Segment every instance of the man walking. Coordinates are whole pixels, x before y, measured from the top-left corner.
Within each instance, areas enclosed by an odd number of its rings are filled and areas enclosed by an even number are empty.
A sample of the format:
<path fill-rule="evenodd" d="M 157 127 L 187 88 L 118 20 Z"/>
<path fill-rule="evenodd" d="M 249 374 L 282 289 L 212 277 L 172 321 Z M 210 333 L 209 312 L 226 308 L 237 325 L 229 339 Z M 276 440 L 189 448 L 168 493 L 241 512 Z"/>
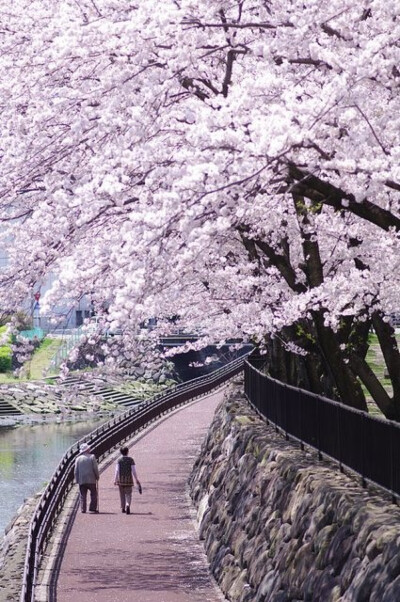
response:
<path fill-rule="evenodd" d="M 99 471 L 97 462 L 95 456 L 90 453 L 90 445 L 84 442 L 80 447 L 80 453 L 75 462 L 75 481 L 79 484 L 81 512 L 86 514 L 87 504 L 87 493 L 90 492 L 90 496 L 89 513 L 98 513 L 98 503 L 97 482 L 99 479 Z"/>

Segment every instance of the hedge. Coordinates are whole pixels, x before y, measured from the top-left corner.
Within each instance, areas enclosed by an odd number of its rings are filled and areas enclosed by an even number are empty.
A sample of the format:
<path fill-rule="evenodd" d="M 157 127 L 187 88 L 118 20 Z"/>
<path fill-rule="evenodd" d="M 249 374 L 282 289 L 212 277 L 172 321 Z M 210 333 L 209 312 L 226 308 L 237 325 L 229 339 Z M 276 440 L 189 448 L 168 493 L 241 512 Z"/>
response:
<path fill-rule="evenodd" d="M 3 346 L 1 347 L 0 348 L 0 372 L 6 372 L 11 370 L 12 368 L 12 354 L 11 350 L 9 346 Z"/>
<path fill-rule="evenodd" d="M 12 370 L 12 353 L 11 349 L 9 345 L 0 346 L 0 373 L 6 372 Z M 7 330 L 7 326 L 0 326 L 0 336 Z"/>

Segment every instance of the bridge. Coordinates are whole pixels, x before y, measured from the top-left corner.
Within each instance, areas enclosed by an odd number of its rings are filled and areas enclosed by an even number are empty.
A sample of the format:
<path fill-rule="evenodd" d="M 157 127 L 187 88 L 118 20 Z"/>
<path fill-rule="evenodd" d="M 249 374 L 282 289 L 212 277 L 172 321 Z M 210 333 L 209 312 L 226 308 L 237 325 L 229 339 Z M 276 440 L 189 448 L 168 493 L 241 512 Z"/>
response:
<path fill-rule="evenodd" d="M 247 356 L 253 348 L 252 344 L 246 343 L 239 339 L 228 339 L 224 345 L 210 344 L 198 350 L 192 350 L 181 352 L 177 352 L 172 356 L 168 358 L 174 365 L 175 370 L 181 381 L 186 382 L 190 380 L 195 379 L 205 374 L 209 374 L 237 358 Z M 159 348 L 163 350 L 182 347 L 189 343 L 194 343 L 200 339 L 200 335 L 195 333 L 176 332 L 177 333 L 159 337 Z"/>

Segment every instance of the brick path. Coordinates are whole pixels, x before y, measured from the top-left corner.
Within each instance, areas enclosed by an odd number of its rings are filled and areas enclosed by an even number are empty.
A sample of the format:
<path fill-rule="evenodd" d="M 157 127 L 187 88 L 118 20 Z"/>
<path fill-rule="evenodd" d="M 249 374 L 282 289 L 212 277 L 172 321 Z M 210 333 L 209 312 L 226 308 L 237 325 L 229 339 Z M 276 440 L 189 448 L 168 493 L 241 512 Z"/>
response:
<path fill-rule="evenodd" d="M 209 573 L 202 543 L 196 534 L 190 502 L 186 492 L 187 479 L 218 404 L 224 395 L 220 392 L 182 408 L 150 428 L 130 446 L 130 454 L 135 458 L 138 475 L 143 487 L 143 496 L 134 490 L 131 515 L 121 514 L 118 490 L 113 484 L 114 463 L 100 475 L 100 514 L 77 514 L 66 547 L 57 584 L 57 602 L 214 602 L 225 600 Z"/>

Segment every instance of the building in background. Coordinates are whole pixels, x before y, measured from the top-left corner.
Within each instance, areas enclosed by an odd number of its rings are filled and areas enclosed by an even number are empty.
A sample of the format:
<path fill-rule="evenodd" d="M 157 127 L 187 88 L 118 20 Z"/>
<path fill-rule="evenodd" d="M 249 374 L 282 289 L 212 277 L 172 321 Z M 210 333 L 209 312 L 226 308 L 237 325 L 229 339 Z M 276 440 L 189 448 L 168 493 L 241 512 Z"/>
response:
<path fill-rule="evenodd" d="M 92 305 L 89 296 L 84 296 L 78 300 L 76 299 L 66 299 L 61 303 L 53 307 L 50 315 L 43 314 L 41 307 L 41 300 L 46 291 L 51 288 L 53 282 L 53 278 L 51 275 L 46 282 L 41 286 L 33 289 L 31 297 L 27 299 L 23 311 L 26 313 L 27 321 L 31 321 L 33 329 L 41 329 L 46 334 L 50 332 L 61 331 L 77 328 L 83 324 L 85 319 L 90 318 L 94 313 Z M 7 267 L 7 257 L 4 252 L 0 252 L 0 269 Z M 6 311 L 5 307 L 2 311 Z"/>

